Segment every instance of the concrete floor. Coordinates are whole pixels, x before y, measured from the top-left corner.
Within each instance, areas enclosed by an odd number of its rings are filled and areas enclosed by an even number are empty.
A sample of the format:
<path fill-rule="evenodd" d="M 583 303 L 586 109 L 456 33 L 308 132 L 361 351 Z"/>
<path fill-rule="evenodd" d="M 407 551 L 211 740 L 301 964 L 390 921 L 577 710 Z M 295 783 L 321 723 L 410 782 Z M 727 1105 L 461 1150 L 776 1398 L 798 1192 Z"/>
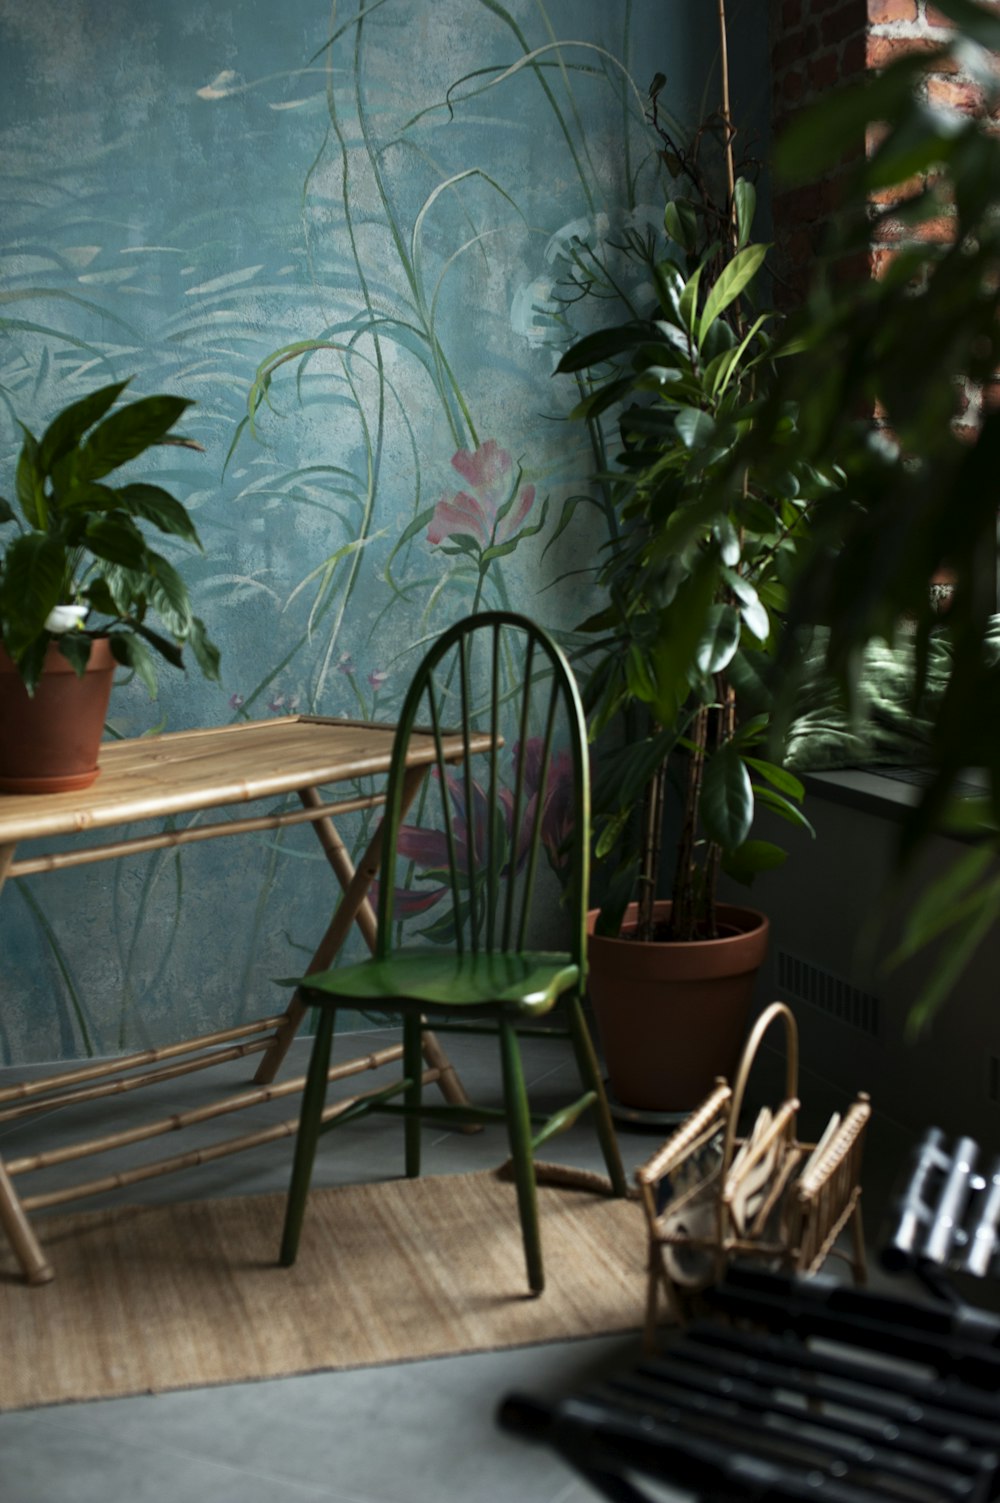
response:
<path fill-rule="evenodd" d="M 638 1357 L 638 1334 L 630 1334 L 348 1372 L 329 1373 L 0 1414 L 0 1498 L 6 1503 L 271 1503 L 277 1498 L 328 1503 L 435 1503 L 444 1498 L 504 1503 L 584 1503 L 596 1495 L 549 1452 L 501 1432 L 494 1421 L 499 1401 L 514 1388 L 547 1399 Z M 0 1124 L 0 1153 L 8 1157 L 194 1105 L 215 1093 L 224 1068 L 237 1090 L 247 1083 L 254 1063 L 242 1061 L 215 1071 L 211 1085 L 203 1075 L 98 1103 L 45 1113 L 20 1125 Z M 149 1202 L 286 1189 L 293 1144 L 289 1139 L 70 1207 L 84 1209 L 124 1198 Z M 375 1117 L 346 1128 L 321 1142 L 315 1182 L 387 1178 L 401 1172 L 401 1124 Z M 877 1242 L 889 1187 L 909 1145 L 909 1135 L 876 1116 L 869 1134 L 865 1187 L 868 1243 Z M 425 1173 L 450 1173 L 494 1166 L 507 1156 L 503 1128 L 474 1135 L 427 1131 Z M 562 1044 L 533 1041 L 524 1052 L 529 1088 L 540 1109 L 564 1096 L 572 1075 Z M 496 1100 L 497 1078 L 492 1040 L 449 1040 L 449 1050 L 472 1095 Z M 586 1118 L 545 1150 L 546 1157 L 583 1167 L 600 1167 L 599 1152 Z M 666 1130 L 622 1131 L 622 1149 L 628 1174 L 660 1144 Z M 184 1133 L 184 1149 L 232 1135 L 233 1119 L 224 1118 Z M 818 1126 L 831 1109 L 821 1081 L 800 1092 Z M 114 1154 L 113 1169 L 165 1153 L 162 1144 L 136 1146 Z M 386 1041 L 382 1032 L 343 1039 L 344 1052 L 360 1054 Z M 247 1130 L 276 1118 L 274 1105 L 250 1109 L 237 1124 Z M 46 1172 L 48 1185 L 81 1177 L 78 1165 Z M 303 1066 L 306 1045 L 296 1044 L 292 1068 Z M 761 1061 L 760 1088 L 768 1100 L 767 1060 Z M 4 1071 L 0 1084 L 33 1072 Z M 84 1165 L 87 1179 L 104 1166 Z M 637 1208 L 636 1236 L 645 1236 Z M 293 1114 L 286 1101 L 277 1115 Z"/>

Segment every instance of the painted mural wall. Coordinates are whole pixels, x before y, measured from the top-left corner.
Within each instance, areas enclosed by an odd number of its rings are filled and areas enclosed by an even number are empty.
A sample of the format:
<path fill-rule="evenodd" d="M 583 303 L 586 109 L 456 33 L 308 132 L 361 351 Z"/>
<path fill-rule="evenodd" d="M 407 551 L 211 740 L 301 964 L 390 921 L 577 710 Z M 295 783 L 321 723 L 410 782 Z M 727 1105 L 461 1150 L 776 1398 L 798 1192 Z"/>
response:
<path fill-rule="evenodd" d="M 688 122 L 702 114 L 715 54 L 714 9 L 700 0 L 288 0 L 0 0 L 0 492 L 9 485 L 21 420 L 38 431 L 61 406 L 99 385 L 131 376 L 134 396 L 168 390 L 197 400 L 182 427 L 205 451 L 170 450 L 158 474 L 194 513 L 205 552 L 178 560 L 223 659 L 220 686 L 163 669 L 155 702 L 137 682 L 116 687 L 108 734 L 126 736 L 305 711 L 389 719 L 425 641 L 474 607 L 512 606 L 565 633 L 587 613 L 606 520 L 592 475 L 607 459 L 583 428 L 565 421 L 578 392 L 553 366 L 571 337 L 608 319 L 610 301 L 643 304 L 661 228 L 665 181 L 644 110 L 653 72 L 668 74 L 667 108 Z M 242 1020 L 285 1003 L 270 979 L 302 968 L 330 911 L 332 879 L 310 830 L 243 838 L 9 883 L 0 903 L 0 1064 L 115 1052 Z M 737 108 L 750 120 L 767 102 L 766 4 L 735 4 Z"/>

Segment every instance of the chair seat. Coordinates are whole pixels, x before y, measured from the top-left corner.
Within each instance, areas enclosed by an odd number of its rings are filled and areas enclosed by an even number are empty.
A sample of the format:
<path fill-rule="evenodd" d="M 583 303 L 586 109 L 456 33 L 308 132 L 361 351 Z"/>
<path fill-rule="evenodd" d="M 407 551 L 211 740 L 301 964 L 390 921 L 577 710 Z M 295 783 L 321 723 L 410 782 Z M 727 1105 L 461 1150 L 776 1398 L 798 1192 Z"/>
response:
<path fill-rule="evenodd" d="M 383 960 L 375 959 L 314 974 L 304 979 L 303 986 L 336 998 L 379 1004 L 409 1001 L 426 1007 L 466 1009 L 500 1007 L 527 1015 L 546 1013 L 561 995 L 579 985 L 580 969 L 567 953 L 539 951 L 463 954 L 426 948 L 402 948 Z"/>

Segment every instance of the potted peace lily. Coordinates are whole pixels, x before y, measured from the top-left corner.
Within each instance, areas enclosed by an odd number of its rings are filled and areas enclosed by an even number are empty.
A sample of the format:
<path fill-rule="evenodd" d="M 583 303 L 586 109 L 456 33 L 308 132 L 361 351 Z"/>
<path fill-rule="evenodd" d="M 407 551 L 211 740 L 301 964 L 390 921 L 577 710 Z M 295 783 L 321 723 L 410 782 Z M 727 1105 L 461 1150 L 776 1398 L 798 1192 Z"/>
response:
<path fill-rule="evenodd" d="M 156 444 L 201 448 L 172 430 L 190 402 L 171 395 L 148 396 L 115 408 L 128 382 L 111 383 L 66 407 L 37 439 L 26 427 L 14 477 L 14 501 L 0 499 L 0 790 L 11 792 L 59 791 L 87 786 L 97 775 L 96 762 L 115 666 L 130 667 L 155 694 L 155 653 L 181 668 L 186 644 L 207 677 L 218 678 L 219 654 L 192 608 L 187 588 L 174 565 L 149 542 L 143 525 L 201 547 L 196 529 L 185 507 L 161 486 L 136 480 L 112 487 L 112 474 Z"/>
<path fill-rule="evenodd" d="M 654 269 L 658 301 L 651 312 L 582 338 L 563 356 L 558 369 L 575 377 L 585 392 L 574 413 L 601 437 L 606 414 L 617 409 L 621 445 L 615 467 L 602 477 L 615 526 L 599 573 L 608 603 L 581 625 L 585 695 L 596 752 L 595 855 L 611 873 L 603 906 L 591 915 L 590 992 L 617 1102 L 638 1112 L 685 1110 L 702 1098 L 717 1074 L 731 1074 L 742 1042 L 756 972 L 766 953 L 768 922 L 761 912 L 718 901 L 720 874 L 745 882 L 785 860 L 782 848 L 753 834 L 755 812 L 761 807 L 806 827 L 802 783 L 769 754 L 767 666 L 813 501 L 837 480 L 833 473 L 795 460 L 764 486 L 750 463 L 734 469 L 732 459 L 774 382 L 773 319 L 763 300 L 767 247 L 752 240 L 755 190 L 735 167 L 727 100 L 689 151 L 673 141 L 656 116 L 656 81 L 651 114 L 678 191 L 664 212 L 670 252 Z M 672 887 L 661 881 L 662 835 L 671 787 L 677 838 Z M 774 442 L 795 432 L 796 408 L 788 402 Z M 718 142 L 718 188 L 703 149 L 712 138 Z"/>

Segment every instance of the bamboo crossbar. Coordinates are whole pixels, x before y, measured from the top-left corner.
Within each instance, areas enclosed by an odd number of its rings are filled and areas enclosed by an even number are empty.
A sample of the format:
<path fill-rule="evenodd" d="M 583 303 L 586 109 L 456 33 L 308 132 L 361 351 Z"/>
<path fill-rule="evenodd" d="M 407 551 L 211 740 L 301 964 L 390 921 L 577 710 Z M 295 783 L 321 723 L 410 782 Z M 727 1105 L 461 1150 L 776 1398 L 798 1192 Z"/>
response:
<path fill-rule="evenodd" d="M 126 1072 L 149 1064 L 191 1053 L 274 1029 L 284 1022 L 285 1014 L 279 1014 L 222 1030 L 85 1066 L 42 1079 L 23 1081 L 0 1089 L 0 1101 L 23 1100 L 72 1085 Z"/>
<path fill-rule="evenodd" d="M 260 1039 L 211 1052 L 196 1059 L 190 1059 L 146 1073 L 89 1087 L 84 1087 L 55 1096 L 40 1098 L 0 1111 L 0 1123 L 36 1113 L 122 1094 L 253 1055 L 265 1051 L 271 1043 L 269 1039 Z"/>
<path fill-rule="evenodd" d="M 299 1123 L 297 1116 L 247 1135 L 195 1150 L 60 1190 L 21 1199 L 20 1204 L 24 1211 L 42 1210 L 77 1199 L 108 1192 L 183 1169 L 194 1168 L 247 1149 L 257 1147 L 292 1136 L 297 1132 Z M 325 1123 L 354 1107 L 368 1095 L 377 1095 L 378 1090 L 344 1099 L 325 1109 L 321 1121 Z M 436 1072 L 428 1069 L 423 1076 L 425 1085 L 436 1082 Z"/>
<path fill-rule="evenodd" d="M 352 927 L 373 947 L 377 923 L 367 895 L 378 864 L 382 828 L 378 820 L 356 870 L 334 821 L 338 816 L 384 808 L 383 792 L 359 792 L 390 772 L 396 728 L 385 724 L 297 715 L 277 719 L 107 743 L 101 749 L 99 779 L 82 794 L 40 794 L 31 799 L 0 795 L 0 889 L 8 876 L 27 876 L 220 838 L 302 825 L 312 826 L 342 894 L 308 970 L 330 966 Z M 0 1088 L 0 1123 L 56 1108 L 100 1100 L 258 1054 L 262 1057 L 251 1090 L 138 1127 L 0 1165 L 0 1223 L 30 1284 L 45 1282 L 54 1273 L 27 1219 L 26 1210 L 41 1209 L 184 1169 L 295 1133 L 294 1120 L 67 1188 L 19 1200 L 12 1187 L 12 1175 L 51 1167 L 138 1142 L 301 1091 L 302 1079 L 273 1086 L 273 1078 L 306 1012 L 297 994 L 281 1014 L 118 1058 L 92 1063 Z M 450 764 L 491 750 L 491 737 L 477 733 L 468 744 L 452 728 L 432 736 L 421 727 L 407 755 L 406 790 L 410 801 L 438 755 Z M 425 1079 L 456 1105 L 468 1102 L 457 1073 L 431 1032 L 424 1035 Z M 22 842 L 83 835 L 91 844 L 50 854 L 13 859 Z M 201 812 L 282 800 L 294 796 L 301 807 L 222 818 L 199 824 Z M 401 1059 L 401 1046 L 332 1068 L 332 1081 Z M 104 840 L 100 833 L 155 819 L 161 826 L 126 838 Z M 161 822 L 193 816 L 182 829 L 164 829 Z M 352 1103 L 340 1102 L 323 1115 L 340 1116 Z M 334 801 L 334 783 L 352 796 Z"/>
<path fill-rule="evenodd" d="M 258 1087 L 201 1107 L 193 1108 L 135 1127 L 34 1155 L 6 1161 L 7 1172 L 12 1177 L 18 1174 L 38 1171 L 143 1141 L 303 1091 L 304 1075 L 273 1085 Z M 393 1045 L 367 1055 L 355 1058 L 332 1067 L 327 1075 L 330 1082 L 380 1068 L 401 1058 L 402 1045 Z"/>
<path fill-rule="evenodd" d="M 229 835 L 251 833 L 311 822 L 381 806 L 385 802 L 383 794 L 371 794 L 334 804 L 322 804 L 272 815 L 254 816 L 173 831 L 165 831 L 44 856 L 32 857 L 10 863 L 7 874 L 12 877 L 26 876 L 175 847 Z"/>

